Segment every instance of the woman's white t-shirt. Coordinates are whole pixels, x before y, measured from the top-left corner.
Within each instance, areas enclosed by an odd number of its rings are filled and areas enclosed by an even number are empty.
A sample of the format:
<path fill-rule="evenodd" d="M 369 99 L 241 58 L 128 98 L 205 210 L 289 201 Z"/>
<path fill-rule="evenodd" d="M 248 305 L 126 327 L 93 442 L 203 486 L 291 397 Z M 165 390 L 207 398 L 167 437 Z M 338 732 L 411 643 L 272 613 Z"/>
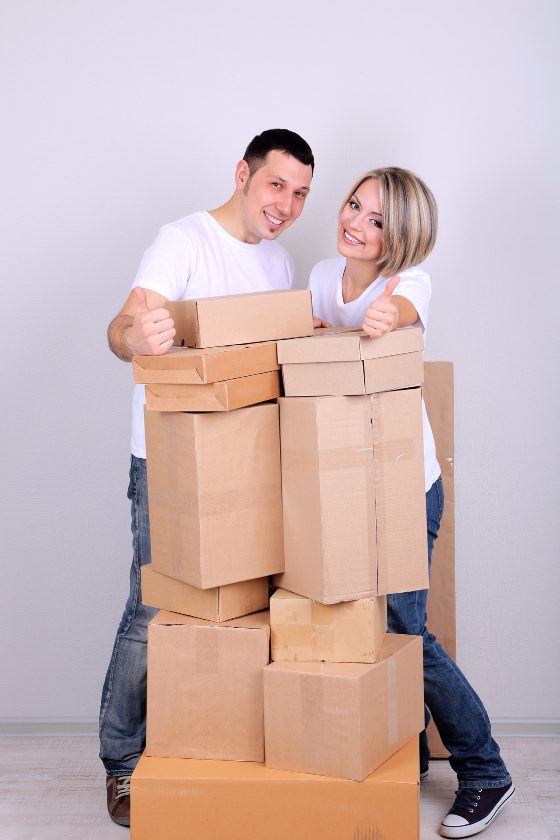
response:
<path fill-rule="evenodd" d="M 355 300 L 344 303 L 342 293 L 342 279 L 346 265 L 346 258 L 341 257 L 319 262 L 311 272 L 309 288 L 311 290 L 314 316 L 335 326 L 362 326 L 369 303 L 379 298 L 390 278 L 379 277 Z M 418 313 L 425 341 L 427 329 L 429 302 L 431 295 L 431 285 L 429 276 L 419 267 L 413 267 L 400 272 L 400 281 L 394 293 L 411 301 Z M 425 472 L 426 493 L 442 472 L 436 458 L 435 444 L 424 403 L 422 399 Z"/>
<path fill-rule="evenodd" d="M 293 288 L 295 284 L 295 272 L 292 258 L 278 242 L 263 239 L 259 244 L 244 243 L 228 234 L 207 211 L 201 211 L 163 227 L 155 241 L 144 254 L 132 288 L 136 286 L 155 291 L 172 301 Z M 136 385 L 134 390 L 131 450 L 137 457 L 145 458 L 144 410 L 145 390 L 143 385 Z"/>

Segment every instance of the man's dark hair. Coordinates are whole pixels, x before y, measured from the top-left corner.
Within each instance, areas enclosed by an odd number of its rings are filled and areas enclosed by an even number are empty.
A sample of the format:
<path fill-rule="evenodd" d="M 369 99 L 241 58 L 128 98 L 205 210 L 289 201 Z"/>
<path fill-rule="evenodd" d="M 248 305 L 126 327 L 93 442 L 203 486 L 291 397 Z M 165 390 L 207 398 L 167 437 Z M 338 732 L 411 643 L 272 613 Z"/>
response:
<path fill-rule="evenodd" d="M 294 132 L 284 129 L 271 129 L 263 132 L 252 139 L 247 148 L 243 157 L 249 166 L 250 178 L 262 166 L 269 152 L 276 150 L 292 156 L 305 165 L 310 165 L 313 173 L 314 169 L 314 158 L 311 148 L 303 138 Z"/>

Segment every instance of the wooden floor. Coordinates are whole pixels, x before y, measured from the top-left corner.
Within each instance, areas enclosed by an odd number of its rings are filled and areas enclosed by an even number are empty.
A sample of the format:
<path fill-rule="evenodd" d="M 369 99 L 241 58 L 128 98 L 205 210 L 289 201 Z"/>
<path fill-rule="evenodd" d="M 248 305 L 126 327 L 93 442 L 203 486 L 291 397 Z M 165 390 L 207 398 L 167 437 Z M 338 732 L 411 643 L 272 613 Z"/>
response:
<path fill-rule="evenodd" d="M 112 823 L 106 814 L 104 770 L 97 756 L 98 743 L 96 738 L 84 737 L 0 738 L 0 840 L 128 840 L 129 831 Z M 560 840 L 560 739 L 511 738 L 500 740 L 503 756 L 516 784 L 517 795 L 484 833 L 484 840 Z M 430 775 L 421 787 L 421 840 L 439 837 L 438 825 L 454 799 L 455 777 L 446 761 L 432 761 Z"/>

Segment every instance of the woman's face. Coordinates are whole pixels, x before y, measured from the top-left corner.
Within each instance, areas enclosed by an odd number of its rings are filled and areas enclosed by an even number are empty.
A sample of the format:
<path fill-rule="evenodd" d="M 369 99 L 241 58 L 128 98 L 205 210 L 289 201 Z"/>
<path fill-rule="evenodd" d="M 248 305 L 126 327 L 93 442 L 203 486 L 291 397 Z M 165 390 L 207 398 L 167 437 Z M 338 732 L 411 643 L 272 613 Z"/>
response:
<path fill-rule="evenodd" d="M 382 221 L 380 193 L 378 179 L 370 178 L 359 186 L 343 209 L 339 217 L 337 236 L 337 248 L 340 254 L 348 258 L 353 258 L 378 261 L 382 248 Z"/>

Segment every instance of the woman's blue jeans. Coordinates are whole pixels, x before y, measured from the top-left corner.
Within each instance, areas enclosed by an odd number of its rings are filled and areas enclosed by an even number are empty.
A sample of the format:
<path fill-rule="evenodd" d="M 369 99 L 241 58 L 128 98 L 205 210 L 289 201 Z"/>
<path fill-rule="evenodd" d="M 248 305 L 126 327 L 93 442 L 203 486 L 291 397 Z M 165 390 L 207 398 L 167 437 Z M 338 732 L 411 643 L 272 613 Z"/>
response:
<path fill-rule="evenodd" d="M 459 788 L 495 788 L 507 785 L 511 780 L 496 743 L 492 738 L 489 718 L 481 701 L 457 666 L 427 629 L 426 603 L 428 590 L 387 595 L 389 632 L 423 636 L 424 689 L 426 726 L 430 718 L 430 712 L 444 745 L 451 754 L 449 761 L 458 778 Z M 426 494 L 428 561 L 431 568 L 432 549 L 439 530 L 444 503 L 441 475 Z M 425 730 L 420 737 L 420 767 L 426 767 L 430 757 Z"/>

